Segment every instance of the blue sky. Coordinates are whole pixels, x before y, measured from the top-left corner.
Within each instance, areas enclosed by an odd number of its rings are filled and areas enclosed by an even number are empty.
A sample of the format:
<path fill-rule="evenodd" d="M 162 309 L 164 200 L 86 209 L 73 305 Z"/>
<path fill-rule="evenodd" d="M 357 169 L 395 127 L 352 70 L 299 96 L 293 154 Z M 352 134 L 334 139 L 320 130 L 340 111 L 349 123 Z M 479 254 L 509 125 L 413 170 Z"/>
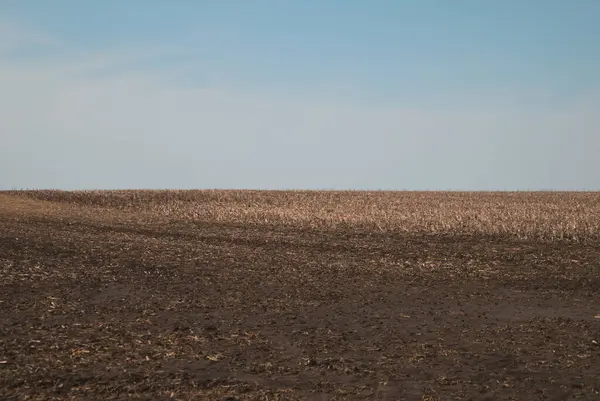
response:
<path fill-rule="evenodd" d="M 116 187 L 438 189 L 600 189 L 600 140 L 598 110 L 600 79 L 600 2 L 591 0 L 487 1 L 464 0 L 364 1 L 232 1 L 0 0 L 0 35 L 10 38 L 0 45 L 0 90 L 7 106 L 0 133 L 12 147 L 0 163 L 0 187 L 112 188 Z M 36 144 L 45 146 L 37 161 L 27 160 Z M 63 152 L 72 156 L 49 157 Z"/>

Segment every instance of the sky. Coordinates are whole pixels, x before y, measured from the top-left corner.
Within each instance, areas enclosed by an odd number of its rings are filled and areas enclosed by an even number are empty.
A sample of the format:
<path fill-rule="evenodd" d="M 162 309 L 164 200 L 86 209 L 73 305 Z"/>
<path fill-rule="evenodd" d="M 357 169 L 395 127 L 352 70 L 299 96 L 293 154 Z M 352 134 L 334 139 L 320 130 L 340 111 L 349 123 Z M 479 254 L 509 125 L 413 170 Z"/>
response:
<path fill-rule="evenodd" d="M 600 190 L 600 23 L 600 2 L 596 0 L 278 0 L 52 0 L 0 0 L 0 189 L 50 188 L 65 189 L 171 188 L 458 190 Z"/>

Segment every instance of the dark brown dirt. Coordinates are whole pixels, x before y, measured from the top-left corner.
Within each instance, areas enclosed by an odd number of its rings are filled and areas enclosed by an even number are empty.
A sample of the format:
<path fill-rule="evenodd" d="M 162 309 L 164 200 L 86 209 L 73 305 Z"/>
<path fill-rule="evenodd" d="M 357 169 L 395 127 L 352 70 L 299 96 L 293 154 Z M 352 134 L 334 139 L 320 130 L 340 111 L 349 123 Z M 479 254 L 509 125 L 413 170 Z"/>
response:
<path fill-rule="evenodd" d="M 600 400 L 600 248 L 593 245 L 525 243 L 493 238 L 387 235 L 349 231 L 323 232 L 272 227 L 245 227 L 185 223 L 124 225 L 54 217 L 0 214 L 0 400 L 190 400 L 289 400 L 545 400 Z"/>

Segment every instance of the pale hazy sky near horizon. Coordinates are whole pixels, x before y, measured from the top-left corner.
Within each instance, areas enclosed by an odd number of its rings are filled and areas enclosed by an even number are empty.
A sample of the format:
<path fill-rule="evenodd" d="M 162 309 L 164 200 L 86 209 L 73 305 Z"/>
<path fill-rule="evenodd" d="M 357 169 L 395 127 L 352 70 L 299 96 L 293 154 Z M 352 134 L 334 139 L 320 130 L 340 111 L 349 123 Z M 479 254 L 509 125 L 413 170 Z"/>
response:
<path fill-rule="evenodd" d="M 113 188 L 182 188 L 488 190 L 600 190 L 600 0 L 371 0 L 244 0 L 126 0 L 0 0 L 0 189 L 43 188 L 76 189 Z"/>

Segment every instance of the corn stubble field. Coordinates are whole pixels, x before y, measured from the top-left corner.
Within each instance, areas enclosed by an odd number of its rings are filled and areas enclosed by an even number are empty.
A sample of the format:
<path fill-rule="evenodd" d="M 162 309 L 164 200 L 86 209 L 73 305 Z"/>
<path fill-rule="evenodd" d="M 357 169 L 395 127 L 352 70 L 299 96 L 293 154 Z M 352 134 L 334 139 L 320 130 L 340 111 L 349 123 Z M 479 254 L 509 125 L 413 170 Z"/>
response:
<path fill-rule="evenodd" d="M 303 400 L 460 400 L 600 400 L 600 193 L 525 193 L 240 191 L 130 191 L 0 191 L 0 400 Z"/>

